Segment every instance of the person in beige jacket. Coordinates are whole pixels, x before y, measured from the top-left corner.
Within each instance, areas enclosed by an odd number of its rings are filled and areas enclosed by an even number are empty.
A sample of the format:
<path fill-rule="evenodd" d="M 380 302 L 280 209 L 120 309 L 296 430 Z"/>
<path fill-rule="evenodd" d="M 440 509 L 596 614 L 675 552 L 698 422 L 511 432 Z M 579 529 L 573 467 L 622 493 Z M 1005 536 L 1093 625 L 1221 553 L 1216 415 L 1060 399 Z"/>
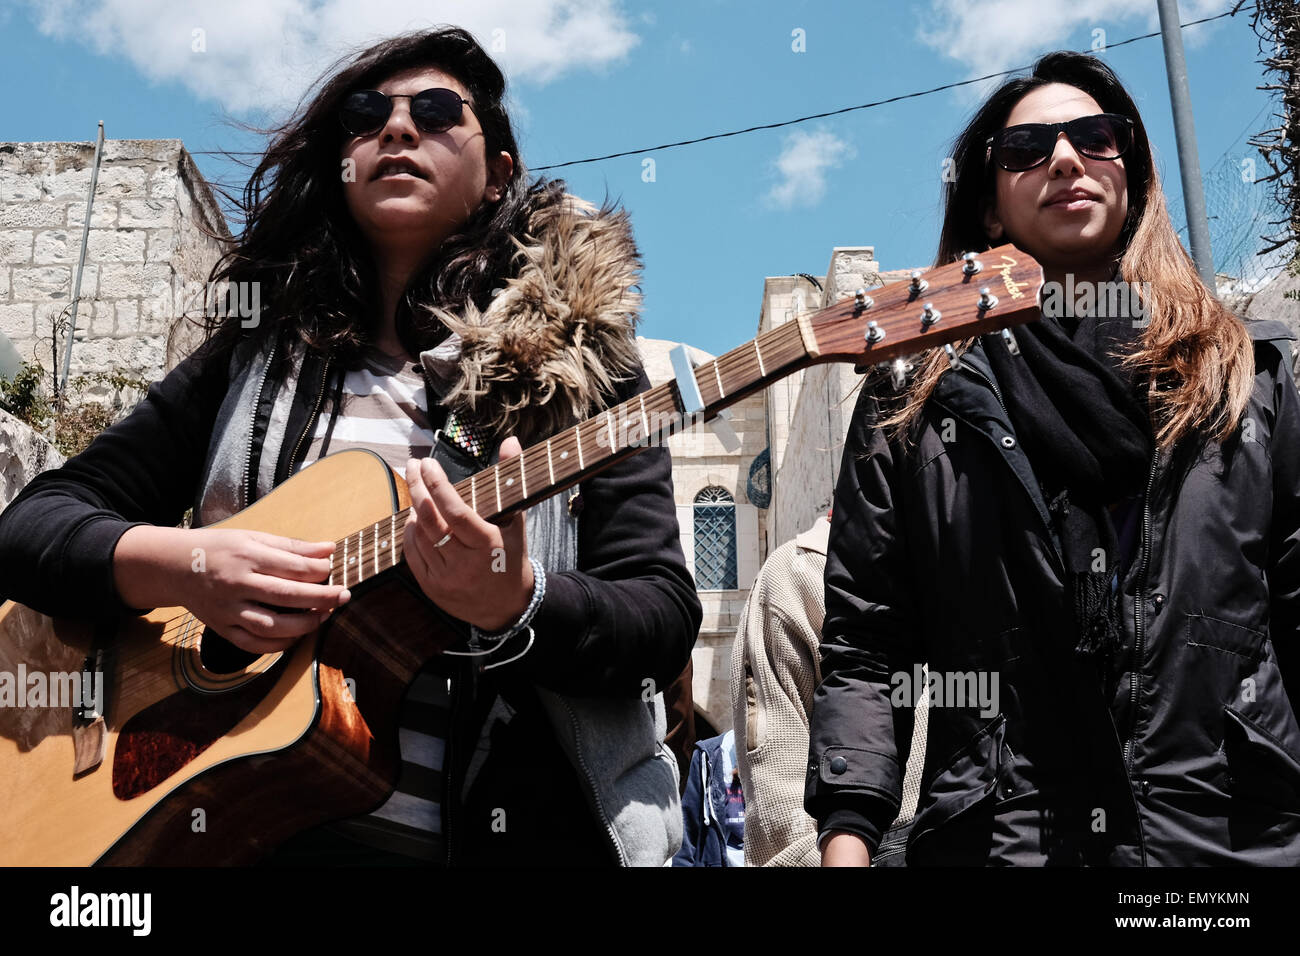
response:
<path fill-rule="evenodd" d="M 746 866 L 821 866 L 815 821 L 803 811 L 803 796 L 809 745 L 808 727 L 813 694 L 821 679 L 819 644 L 824 615 L 824 571 L 830 524 L 829 515 L 818 518 L 812 527 L 776 549 L 762 566 L 741 614 L 732 654 L 731 688 L 737 757 L 746 804 L 744 854 Z M 891 830 L 900 834 L 915 812 L 924 755 L 927 694 L 921 694 L 917 704 L 912 750 L 907 763 L 900 814 Z M 883 841 L 873 865 L 901 862 L 901 844 L 895 861 Z"/>

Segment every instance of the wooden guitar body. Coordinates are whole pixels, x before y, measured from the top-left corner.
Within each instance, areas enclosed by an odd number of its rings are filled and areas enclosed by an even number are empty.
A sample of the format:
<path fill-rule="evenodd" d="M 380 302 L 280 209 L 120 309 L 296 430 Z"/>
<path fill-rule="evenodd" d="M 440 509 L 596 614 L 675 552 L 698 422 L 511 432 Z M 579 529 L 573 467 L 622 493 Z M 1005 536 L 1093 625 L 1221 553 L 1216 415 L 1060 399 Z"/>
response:
<path fill-rule="evenodd" d="M 203 865 L 253 862 L 295 832 L 377 807 L 394 788 L 398 764 L 396 714 L 403 693 L 425 662 L 454 640 L 454 630 L 397 573 L 378 578 L 323 627 L 280 654 L 265 655 L 231 673 L 214 673 L 200 657 L 204 626 L 181 607 L 163 608 L 118 623 L 103 664 L 105 718 L 89 722 L 78 719 L 75 706 L 54 706 L 59 674 L 80 675 L 97 630 L 86 622 L 50 618 L 10 601 L 0 607 L 0 672 L 25 677 L 26 706 L 0 706 L 0 865 L 162 864 Z M 340 539 L 362 526 L 388 526 L 394 514 L 410 505 L 406 486 L 376 454 L 353 450 L 326 457 L 218 526 L 259 530 L 312 541 Z M 45 706 L 36 706 L 34 674 L 46 679 Z"/>

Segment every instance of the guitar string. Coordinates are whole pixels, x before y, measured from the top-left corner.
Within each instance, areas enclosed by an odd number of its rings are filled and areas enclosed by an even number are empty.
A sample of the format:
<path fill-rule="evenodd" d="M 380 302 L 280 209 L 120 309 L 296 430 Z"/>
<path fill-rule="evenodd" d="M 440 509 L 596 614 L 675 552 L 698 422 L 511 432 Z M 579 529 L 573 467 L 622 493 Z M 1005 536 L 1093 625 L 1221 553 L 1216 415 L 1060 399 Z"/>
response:
<path fill-rule="evenodd" d="M 758 370 L 756 362 L 750 357 L 750 350 L 748 342 L 747 345 L 724 355 L 716 363 L 721 373 L 729 377 L 739 372 L 749 376 Z M 355 564 L 360 580 L 367 580 L 373 575 L 365 572 L 365 566 L 374 563 L 378 546 L 373 535 L 369 545 L 364 542 L 364 529 L 361 529 L 361 547 L 356 554 L 351 556 L 348 564 L 341 567 L 340 571 L 348 571 Z M 188 624 L 192 615 L 187 612 L 165 622 L 160 637 L 167 637 Z M 776 359 L 778 369 L 786 363 L 785 356 L 777 350 L 783 344 L 778 336 L 772 335 L 775 345 L 769 342 L 769 356 Z M 677 411 L 670 392 L 665 390 L 658 396 L 664 403 L 675 406 L 671 409 L 657 407 L 660 403 L 652 401 L 649 405 L 657 413 Z M 392 547 L 395 552 L 404 544 L 405 521 L 409 513 L 409 508 L 394 513 L 395 517 L 403 520 L 400 540 L 395 538 Z M 463 481 L 455 486 L 462 499 L 466 498 L 460 487 L 465 485 L 465 491 L 469 491 L 469 482 L 476 480 L 482 481 L 481 476 L 489 470 L 485 468 L 484 472 Z M 509 498 L 509 504 L 512 505 L 523 499 L 521 487 L 518 492 L 512 491 L 503 496 L 503 506 L 507 503 L 505 499 Z M 534 454 L 535 464 L 530 468 L 525 461 L 523 472 L 526 480 L 529 471 L 538 472 L 542 466 L 537 461 L 538 455 Z M 711 382 L 709 376 L 701 376 L 703 387 L 711 393 L 716 386 L 716 382 Z M 336 555 L 345 541 L 349 541 L 354 536 L 349 534 L 346 538 L 334 542 Z M 571 430 L 566 430 L 564 437 L 565 442 L 571 443 L 573 439 Z M 764 335 L 786 331 L 784 327 L 770 331 Z M 495 517 L 498 512 L 494 510 L 484 517 Z M 538 443 L 533 450 L 540 449 L 546 443 Z M 601 417 L 597 417 L 588 421 L 599 422 Z M 396 563 L 390 559 L 389 564 L 390 569 Z M 492 467 L 499 468 L 500 464 Z M 394 515 L 390 515 L 391 522 Z"/>
<path fill-rule="evenodd" d="M 696 372 L 711 365 L 717 368 L 716 374 L 728 379 L 738 373 L 751 380 L 759 370 L 757 362 L 753 355 L 753 341 L 758 341 L 760 351 L 764 346 L 763 339 L 768 338 L 766 364 L 771 363 L 775 371 L 802 356 L 801 337 L 792 335 L 798 324 L 791 322 L 761 334 L 756 339 L 698 367 Z M 151 644 L 135 653 L 120 656 L 121 663 L 129 663 L 148 656 L 169 654 L 171 649 L 164 641 L 185 628 L 203 623 L 188 610 L 162 622 L 157 643 Z M 376 555 L 377 544 L 373 535 L 370 545 L 364 545 L 364 528 L 334 542 L 336 556 L 342 545 L 358 533 L 362 535 L 362 547 L 356 555 L 350 557 L 349 565 L 355 562 L 359 575 L 358 583 L 374 575 L 364 572 L 365 565 L 373 563 Z M 653 411 L 656 415 L 680 413 L 670 389 L 660 386 L 639 394 L 643 398 L 653 392 L 659 392 L 655 399 L 647 404 L 647 411 Z M 404 550 L 406 519 L 410 511 L 408 507 L 390 515 L 390 523 L 394 517 L 403 519 L 403 525 L 397 532 L 391 545 L 392 551 Z M 497 464 L 454 486 L 462 498 L 467 497 L 461 491 L 461 485 L 472 495 L 470 484 L 491 470 L 509 466 L 510 462 Z M 571 428 L 562 433 L 561 445 L 577 443 L 575 439 L 581 440 L 584 448 L 589 440 Z M 526 461 L 522 471 L 526 483 L 529 472 L 542 469 L 535 453 L 548 443 L 542 442 L 532 447 L 534 463 L 531 467 Z M 714 394 L 718 384 L 711 375 L 699 376 L 701 390 Z M 506 497 L 510 498 L 510 506 L 523 499 L 522 488 L 517 491 L 513 489 L 502 498 L 502 505 L 506 506 Z M 602 421 L 599 415 L 578 425 Z M 796 346 L 787 356 L 786 349 L 792 344 Z M 497 513 L 494 509 L 486 517 L 495 517 Z M 390 557 L 389 569 L 396 564 Z M 554 443 L 558 435 L 549 440 Z M 542 485 L 549 488 L 549 482 Z"/>
<path fill-rule="evenodd" d="M 715 375 L 730 377 L 739 373 L 750 379 L 759 371 L 757 362 L 752 356 L 752 342 L 696 368 L 701 390 L 712 395 L 717 387 L 716 378 L 707 374 L 699 375 L 701 369 L 716 368 Z M 769 337 L 767 362 L 774 362 L 774 371 L 805 355 L 801 333 L 796 337 L 793 333 L 798 331 L 796 323 L 787 323 L 780 328 L 772 330 L 757 338 Z M 124 654 L 119 658 L 123 664 L 132 663 L 151 656 L 168 657 L 174 649 L 165 641 L 182 629 L 204 624 L 187 610 L 163 622 L 157 640 L 133 654 Z M 331 561 L 332 565 L 336 556 L 341 559 L 340 548 L 358 534 L 361 547 L 347 564 L 355 563 L 358 571 L 358 584 L 374 575 L 365 572 L 366 565 L 374 562 L 378 545 L 373 535 L 369 546 L 364 545 L 364 528 L 335 542 Z M 670 388 L 661 386 L 639 395 L 643 398 L 652 392 L 657 393 L 647 405 L 647 411 L 652 409 L 656 414 L 681 415 Z M 403 519 L 402 527 L 396 531 L 390 546 L 393 552 L 404 551 L 406 522 L 410 508 L 389 514 L 390 525 L 397 517 Z M 489 468 L 453 486 L 464 501 L 466 491 L 473 499 L 472 482 L 480 480 Z M 561 434 L 561 447 L 581 441 L 585 445 L 590 439 L 570 429 Z M 522 488 L 507 494 L 511 505 L 523 500 Z M 540 469 L 541 465 L 536 460 L 538 456 L 534 453 L 534 464 L 530 470 L 526 460 L 522 471 L 527 481 L 527 471 Z M 277 653 L 273 651 L 259 655 L 259 659 Z M 540 443 L 531 449 L 535 452 L 547 443 Z M 587 421 L 599 423 L 602 419 L 598 416 Z M 395 566 L 390 553 L 389 568 Z M 486 517 L 495 517 L 497 513 L 493 510 Z M 785 347 L 794 346 L 786 355 Z M 573 477 L 571 472 L 563 480 Z M 504 497 L 501 504 L 507 505 Z M 499 464 L 492 469 L 503 467 Z M 786 326 L 791 326 L 788 332 Z"/>
<path fill-rule="evenodd" d="M 752 349 L 756 341 L 761 352 L 763 339 L 767 339 L 768 356 L 763 365 L 771 363 L 775 371 L 806 354 L 802 341 L 802 331 L 795 320 L 761 334 L 754 339 L 697 368 L 697 380 L 702 393 L 707 392 L 711 395 L 717 390 L 719 401 L 723 399 L 717 378 L 730 378 L 738 373 L 747 380 L 764 377 Z M 499 476 L 511 462 L 497 464 L 453 486 L 463 501 L 469 492 L 471 508 L 475 493 L 475 482 L 489 471 L 494 471 L 494 497 L 499 497 L 504 509 L 524 500 L 523 487 L 511 490 L 503 497 L 499 496 Z M 600 415 L 578 424 L 578 431 L 572 428 L 532 447 L 534 463 L 530 466 L 526 458 L 520 471 L 525 486 L 530 471 L 538 471 L 542 468 L 536 452 L 549 443 L 555 451 L 555 443 L 558 438 L 562 449 L 569 444 L 585 446 L 588 440 L 580 434 L 581 425 L 602 422 Z M 137 654 L 121 658 L 125 662 L 153 654 L 167 653 L 167 649 L 161 640 L 194 623 L 202 624 L 189 610 L 164 622 L 157 644 L 150 645 Z M 373 535 L 370 546 L 364 545 L 364 528 L 334 543 L 334 554 L 355 535 L 359 535 L 360 550 L 349 563 L 356 562 L 359 583 L 374 575 L 365 573 L 365 565 L 375 561 L 378 544 Z M 656 415 L 681 413 L 677 401 L 673 399 L 669 382 L 639 394 L 642 402 L 647 395 L 655 394 L 645 410 L 653 409 Z M 391 555 L 405 545 L 405 519 L 409 516 L 410 507 L 389 515 L 390 524 L 395 518 L 403 518 L 402 527 L 391 544 L 389 568 L 396 564 Z M 699 371 L 711 367 L 715 375 L 699 375 Z M 553 458 L 548 457 L 547 466 L 548 474 L 553 465 Z M 499 512 L 493 509 L 485 517 L 496 517 Z M 544 482 L 541 486 L 549 488 L 551 483 Z M 631 407 L 631 400 L 621 404 Z M 563 480 L 573 477 L 571 471 Z M 625 449 L 629 445 L 622 445 L 619 450 Z"/>
<path fill-rule="evenodd" d="M 756 338 L 761 351 L 764 338 L 768 339 L 768 361 L 773 363 L 775 370 L 798 358 L 803 348 L 790 349 L 791 354 L 787 356 L 786 351 L 790 344 L 799 345 L 799 338 L 792 334 L 797 328 L 795 323 L 786 323 L 776 329 L 769 330 Z M 760 370 L 752 353 L 752 341 L 700 367 L 716 366 L 718 375 L 729 378 L 739 373 L 750 379 Z M 647 403 L 647 410 L 652 410 L 657 414 L 680 412 L 670 390 L 661 386 L 639 394 L 643 397 L 652 392 L 658 392 L 657 399 Z M 356 555 L 351 557 L 349 564 L 355 563 L 359 572 L 363 572 L 366 564 L 374 562 L 377 545 L 373 537 L 370 545 L 364 545 L 364 527 L 360 532 L 362 536 L 362 547 Z M 189 611 L 164 621 L 160 637 L 166 637 L 187 626 L 191 620 L 197 621 Z M 487 471 L 503 467 L 499 464 L 459 483 L 455 487 L 463 500 L 466 496 L 462 489 L 469 493 L 471 481 L 480 480 Z M 531 467 L 526 463 L 522 470 L 526 481 L 529 472 L 538 472 L 541 468 L 536 452 L 546 445 L 544 441 L 532 447 L 534 463 Z M 716 381 L 708 374 L 700 376 L 701 389 L 712 394 L 717 387 Z M 505 493 L 502 502 L 504 506 L 508 497 L 510 506 L 523 499 L 522 488 Z M 405 520 L 409 513 L 409 508 L 390 514 L 390 522 L 394 516 L 403 519 L 400 544 L 404 544 Z M 561 445 L 575 444 L 578 437 L 571 428 L 562 433 Z M 344 543 L 353 537 L 355 533 L 334 542 L 336 555 Z M 600 423 L 601 417 L 597 416 L 586 421 Z M 396 537 L 392 545 L 395 551 L 400 545 Z M 361 573 L 361 580 L 365 580 L 373 575 Z M 494 510 L 484 517 L 496 517 Z M 589 439 L 581 438 L 584 448 Z M 390 568 L 397 562 L 389 561 Z"/>

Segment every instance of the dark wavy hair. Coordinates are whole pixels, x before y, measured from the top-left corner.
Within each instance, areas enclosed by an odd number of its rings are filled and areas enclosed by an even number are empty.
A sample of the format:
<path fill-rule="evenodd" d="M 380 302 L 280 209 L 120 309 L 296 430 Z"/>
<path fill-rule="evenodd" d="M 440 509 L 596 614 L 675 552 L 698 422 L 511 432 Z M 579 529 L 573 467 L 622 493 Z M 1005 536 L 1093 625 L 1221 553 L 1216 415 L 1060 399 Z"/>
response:
<path fill-rule="evenodd" d="M 403 346 L 415 354 L 439 338 L 443 327 L 430 311 L 436 307 L 455 312 L 472 302 L 482 309 L 511 269 L 517 248 L 513 237 L 522 235 L 533 212 L 560 200 L 565 188 L 561 180 L 538 180 L 530 186 L 503 100 L 507 83 L 499 67 L 467 31 L 452 26 L 389 38 L 334 63 L 311 88 L 291 121 L 262 132 L 270 142 L 235 205 L 244 230 L 211 270 L 204 322 L 209 340 L 228 345 L 245 331 L 229 299 L 238 283 L 257 282 L 263 318 L 254 334 L 275 335 L 282 344 L 296 340 L 351 365 L 370 336 L 369 317 L 379 289 L 367 242 L 344 205 L 340 156 L 347 135 L 336 116 L 340 100 L 357 89 L 372 88 L 398 72 L 413 68 L 435 68 L 456 78 L 464 86 L 483 131 L 487 156 L 505 151 L 514 159 L 514 171 L 499 200 L 482 204 L 409 282 L 397 311 L 396 331 Z"/>
<path fill-rule="evenodd" d="M 1133 120 L 1133 142 L 1123 158 L 1128 194 L 1128 212 L 1120 237 L 1122 279 L 1137 286 L 1150 283 L 1150 299 L 1144 303 L 1150 318 L 1135 351 L 1122 357 L 1123 364 L 1147 378 L 1159 378 L 1173 387 L 1150 391 L 1149 400 L 1157 441 L 1164 449 L 1195 433 L 1221 441 L 1233 432 L 1250 396 L 1254 372 L 1252 346 L 1246 328 L 1202 281 L 1172 226 L 1147 132 L 1134 101 L 1112 69 L 1095 56 L 1061 50 L 1039 58 L 1029 75 L 1011 79 L 994 91 L 956 138 L 952 153 L 956 177 L 945 185 L 945 212 L 935 265 L 955 262 L 966 251 L 984 251 L 993 245 L 985 230 L 984 210 L 995 201 L 996 166 L 988 156 L 987 139 L 1004 127 L 1013 108 L 1027 93 L 1051 83 L 1066 84 L 1089 94 L 1105 112 L 1121 114 Z M 949 366 L 945 353 L 936 349 L 924 358 L 899 410 L 880 423 L 899 437 L 905 437 Z M 972 346 L 973 338 L 953 344 L 959 353 Z"/>

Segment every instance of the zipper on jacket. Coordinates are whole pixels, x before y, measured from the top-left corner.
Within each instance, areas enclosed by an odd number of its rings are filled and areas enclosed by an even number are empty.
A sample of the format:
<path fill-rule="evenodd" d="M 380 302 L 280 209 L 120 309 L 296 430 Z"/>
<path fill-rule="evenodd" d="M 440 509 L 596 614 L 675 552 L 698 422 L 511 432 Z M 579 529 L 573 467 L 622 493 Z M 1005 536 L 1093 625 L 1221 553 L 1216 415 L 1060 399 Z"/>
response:
<path fill-rule="evenodd" d="M 248 448 L 248 452 L 244 467 L 241 510 L 249 506 L 249 483 L 254 447 L 254 442 L 257 417 L 270 369 L 274 360 L 277 343 L 273 339 L 263 370 L 253 405 L 252 419 L 250 423 Z"/>
<path fill-rule="evenodd" d="M 1136 730 L 1137 712 L 1144 633 L 1146 579 L 1148 574 L 1151 519 L 1151 499 L 1159 458 L 1158 448 L 1153 456 L 1143 503 L 1142 522 L 1142 543 L 1135 598 L 1135 639 L 1130 686 L 1130 729 L 1124 747 L 1124 761 L 1127 772 L 1132 773 L 1132 745 Z"/>
<path fill-rule="evenodd" d="M 1010 416 L 1009 411 L 1004 401 L 1000 389 L 994 380 L 979 369 L 962 359 L 960 362 L 960 367 L 973 373 L 987 383 L 992 389 L 1009 422 Z"/>
<path fill-rule="evenodd" d="M 605 829 L 609 841 L 615 852 L 621 866 L 626 867 L 630 865 L 618 840 L 613 827 L 601 801 L 595 778 L 586 762 L 581 748 L 580 733 L 576 717 L 568 701 L 561 698 L 574 732 L 575 750 L 580 768 L 589 786 L 595 808 Z"/>
<path fill-rule="evenodd" d="M 288 460 L 286 478 L 292 475 L 299 452 L 305 439 L 316 423 L 324 398 L 330 363 L 330 357 L 326 356 L 322 370 L 319 390 L 315 405 L 305 425 L 291 456 Z"/>

